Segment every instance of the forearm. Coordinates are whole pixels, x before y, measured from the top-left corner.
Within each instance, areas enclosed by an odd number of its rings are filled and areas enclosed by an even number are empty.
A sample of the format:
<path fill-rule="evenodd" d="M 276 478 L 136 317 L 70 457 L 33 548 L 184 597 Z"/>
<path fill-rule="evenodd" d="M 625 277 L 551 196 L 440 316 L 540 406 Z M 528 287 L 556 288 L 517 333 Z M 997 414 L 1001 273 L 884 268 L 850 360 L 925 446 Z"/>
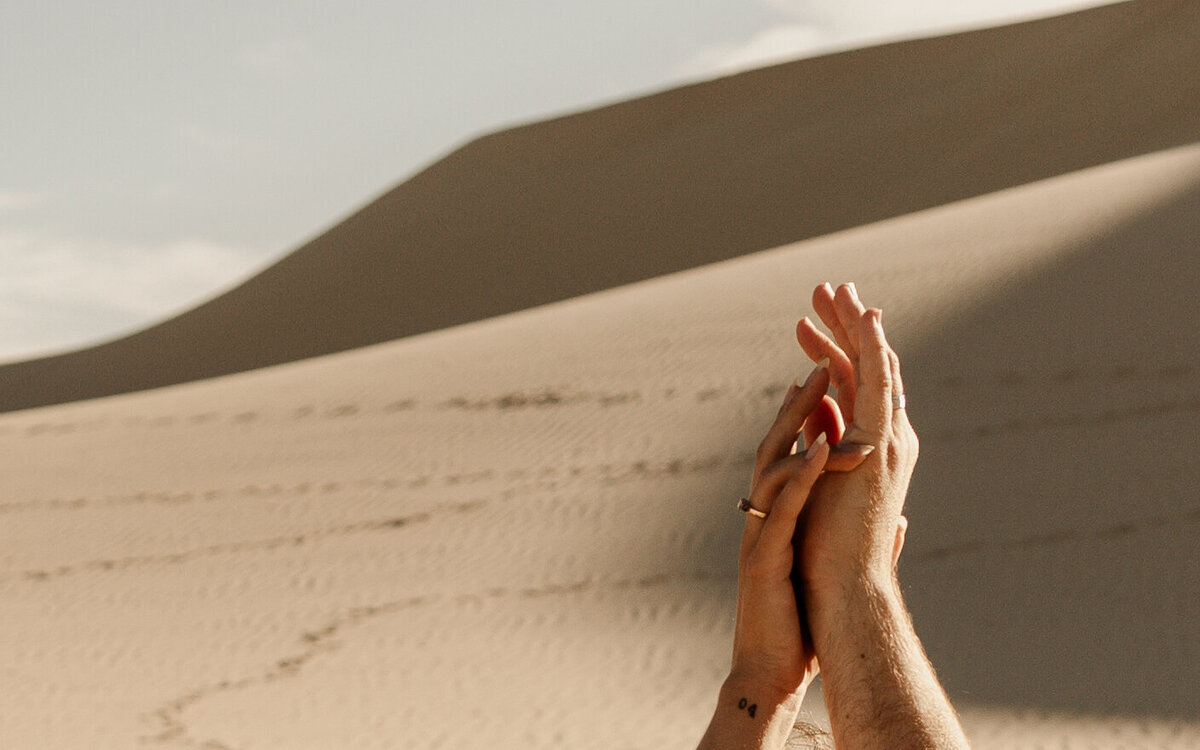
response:
<path fill-rule="evenodd" d="M 730 675 L 722 686 L 713 718 L 697 750 L 782 750 L 799 712 L 805 689 L 792 693 L 784 693 L 745 676 Z"/>
<path fill-rule="evenodd" d="M 825 596 L 818 622 L 813 623 L 815 647 L 821 664 L 823 690 L 837 748 L 968 748 L 968 743 L 949 700 L 939 684 L 912 625 L 894 579 L 867 583 L 861 581 L 840 586 Z"/>

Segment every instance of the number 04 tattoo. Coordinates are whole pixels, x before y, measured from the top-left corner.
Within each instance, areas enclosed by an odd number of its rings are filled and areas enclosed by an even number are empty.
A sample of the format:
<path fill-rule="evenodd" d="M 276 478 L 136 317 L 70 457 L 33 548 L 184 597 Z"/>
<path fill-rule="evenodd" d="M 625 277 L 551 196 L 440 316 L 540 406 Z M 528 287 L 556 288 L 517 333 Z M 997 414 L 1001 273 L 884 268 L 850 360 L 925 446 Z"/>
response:
<path fill-rule="evenodd" d="M 757 704 L 750 704 L 747 699 L 743 697 L 738 704 L 738 708 L 741 710 L 746 710 L 751 718 L 755 717 L 757 709 Z"/>

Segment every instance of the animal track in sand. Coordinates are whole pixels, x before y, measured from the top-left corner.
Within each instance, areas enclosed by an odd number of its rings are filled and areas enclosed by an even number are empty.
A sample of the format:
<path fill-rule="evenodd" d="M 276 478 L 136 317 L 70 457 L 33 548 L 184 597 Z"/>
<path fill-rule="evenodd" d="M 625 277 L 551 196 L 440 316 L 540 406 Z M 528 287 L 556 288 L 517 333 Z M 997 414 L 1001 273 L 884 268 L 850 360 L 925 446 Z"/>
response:
<path fill-rule="evenodd" d="M 1078 542 L 1095 541 L 1107 541 L 1139 533 L 1165 528 L 1200 523 L 1200 506 L 1172 513 L 1165 513 L 1124 520 L 1093 528 L 1074 528 L 1040 532 L 1008 539 L 966 541 L 924 551 L 915 551 L 905 557 L 906 561 L 918 563 L 936 561 L 991 551 L 1016 552 L 1039 548 L 1050 548 Z"/>
<path fill-rule="evenodd" d="M 724 464 L 740 466 L 752 460 L 752 454 L 726 456 L 715 454 L 684 459 L 672 458 L 659 461 L 608 462 L 593 464 L 575 464 L 564 467 L 546 465 L 518 467 L 504 471 L 488 468 L 442 474 L 421 474 L 387 477 L 365 477 L 349 480 L 304 481 L 293 484 L 244 485 L 236 488 L 222 487 L 197 490 L 145 490 L 127 494 L 9 501 L 0 503 L 0 515 L 15 513 L 51 510 L 70 511 L 98 507 L 108 508 L 141 505 L 181 506 L 195 503 L 229 501 L 247 498 L 282 498 L 356 491 L 422 489 L 436 486 L 453 487 L 483 484 L 495 481 L 515 481 L 535 476 L 537 485 L 530 489 L 550 489 L 559 487 L 558 482 L 568 479 L 590 481 L 606 485 L 634 479 L 691 474 L 714 471 Z"/>
<path fill-rule="evenodd" d="M 218 543 L 196 548 L 172 552 L 104 559 L 89 560 L 45 569 L 33 569 L 21 571 L 0 571 L 0 582 L 15 580 L 46 582 L 82 573 L 111 572 L 136 568 L 183 564 L 198 559 L 246 552 L 263 551 L 302 546 L 330 538 L 352 535 L 367 532 L 396 530 L 427 522 L 440 515 L 469 513 L 485 507 L 487 503 L 483 500 L 471 500 L 441 506 L 407 516 L 396 516 L 333 526 L 270 538 Z"/>
<path fill-rule="evenodd" d="M 1200 411 L 1200 396 L 1128 407 L 1062 414 L 1047 414 L 1037 417 L 1017 417 L 1001 422 L 983 423 L 921 434 L 921 439 L 932 442 L 949 442 L 960 441 L 966 438 L 982 439 L 1038 431 L 1089 426 L 1103 426 L 1124 422 Z"/>
<path fill-rule="evenodd" d="M 978 385 L 1005 390 L 1033 387 L 1077 386 L 1089 382 L 1124 382 L 1139 379 L 1162 383 L 1174 383 L 1197 375 L 1197 368 L 1189 363 L 1177 362 L 1139 368 L 1131 365 L 1115 366 L 1107 369 L 1087 370 L 1073 367 L 1036 372 L 1026 370 L 997 372 L 982 379 L 950 374 L 937 382 L 937 389 L 955 391 Z M 362 418 L 417 410 L 422 405 L 413 397 L 399 397 L 378 406 L 347 402 L 321 409 L 311 403 L 283 410 L 275 420 L 258 411 L 242 411 L 227 415 L 214 411 L 185 415 L 127 416 L 118 423 L 126 429 L 144 428 L 158 429 L 213 426 L 223 421 L 240 425 L 267 423 L 289 420 Z M 646 403 L 655 392 L 629 391 L 601 392 L 549 386 L 538 390 L 483 396 L 455 396 L 432 404 L 432 408 L 473 411 L 539 409 L 591 403 L 606 407 Z M 48 437 L 69 435 L 81 431 L 112 428 L 116 424 L 107 416 L 82 421 L 40 422 L 28 426 L 0 425 L 0 436 Z M 738 396 L 727 386 L 698 386 L 691 394 L 698 403 L 713 402 L 727 396 Z M 760 388 L 747 387 L 743 392 L 774 400 L 786 386 L 769 382 Z M 664 400 L 672 400 L 682 395 L 677 388 L 670 387 L 655 396 Z"/>
<path fill-rule="evenodd" d="M 282 680 L 298 678 L 306 666 L 320 656 L 337 650 L 341 645 L 337 639 L 356 626 L 386 615 L 441 604 L 459 607 L 486 601 L 518 597 L 528 599 L 582 595 L 590 592 L 610 590 L 650 589 L 674 583 L 696 584 L 717 580 L 716 576 L 701 572 L 687 574 L 661 575 L 631 577 L 610 581 L 601 581 L 589 578 L 520 588 L 495 587 L 451 597 L 440 595 L 421 595 L 348 609 L 317 626 L 303 631 L 296 639 L 298 649 L 274 660 L 256 676 L 221 680 L 196 688 L 143 714 L 142 719 L 157 726 L 153 732 L 139 738 L 142 745 L 161 745 L 210 750 L 230 750 L 231 746 L 218 739 L 195 737 L 185 719 L 186 712 L 197 703 L 221 694 L 240 691 Z"/>
<path fill-rule="evenodd" d="M 406 527 L 414 523 L 427 521 L 439 513 L 476 511 L 496 502 L 505 502 L 537 492 L 558 490 L 573 482 L 592 482 L 603 487 L 639 480 L 711 473 L 727 465 L 749 466 L 754 456 L 748 453 L 730 458 L 717 455 L 652 462 L 612 463 L 572 467 L 542 467 L 537 473 L 526 469 L 523 484 L 507 487 L 491 496 L 436 506 L 421 513 L 345 524 L 263 539 L 218 543 L 192 549 L 146 555 L 95 559 L 44 569 L 0 571 L 0 583 L 15 580 L 44 582 L 82 573 L 100 573 L 160 565 L 176 565 L 203 558 L 254 551 L 301 546 L 332 537 Z M 305 495 L 315 492 L 335 493 L 342 487 L 338 483 L 328 482 L 323 484 L 305 483 L 288 488 L 276 484 L 265 488 L 251 486 L 232 493 L 209 491 L 202 495 L 195 493 L 149 495 L 145 494 L 107 499 L 115 504 L 150 502 L 176 503 L 195 502 L 199 498 L 214 500 L 259 495 L 272 497 L 284 494 Z M 443 476 L 445 486 L 486 482 L 497 478 L 494 470 Z M 87 506 L 80 498 L 48 507 L 71 510 Z M 366 481 L 378 484 L 378 480 L 359 480 L 360 488 Z"/>

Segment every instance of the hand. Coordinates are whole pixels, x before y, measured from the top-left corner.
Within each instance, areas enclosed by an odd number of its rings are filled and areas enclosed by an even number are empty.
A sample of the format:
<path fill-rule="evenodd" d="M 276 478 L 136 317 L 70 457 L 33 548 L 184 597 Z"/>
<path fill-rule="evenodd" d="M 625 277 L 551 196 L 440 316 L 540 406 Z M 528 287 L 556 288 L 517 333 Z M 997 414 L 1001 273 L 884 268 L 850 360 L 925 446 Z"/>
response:
<path fill-rule="evenodd" d="M 917 438 L 898 399 L 904 394 L 898 358 L 885 340 L 880 311 L 864 309 L 851 283 L 834 290 L 826 283 L 814 291 L 813 307 L 832 332 L 833 341 L 804 319 L 797 327 L 798 341 L 813 359 L 829 358 L 831 375 L 837 387 L 837 405 L 848 426 L 837 451 L 848 445 L 870 445 L 876 448 L 856 469 L 843 473 L 824 473 L 811 488 L 800 526 L 798 576 L 815 651 L 823 663 L 824 694 L 836 747 L 969 747 L 960 723 L 922 648 L 905 607 L 894 572 L 907 523 L 900 514 L 918 451 Z"/>
<path fill-rule="evenodd" d="M 891 583 L 907 524 L 900 512 L 918 453 L 918 442 L 904 409 L 894 407 L 893 397 L 903 394 L 899 360 L 885 339 L 879 310 L 865 310 L 852 284 L 844 284 L 835 291 L 826 283 L 814 291 L 813 308 L 833 333 L 832 340 L 805 318 L 797 325 L 797 338 L 804 351 L 815 360 L 829 359 L 829 370 L 837 392 L 837 407 L 848 426 L 835 452 L 870 445 L 875 449 L 855 471 L 824 475 L 816 485 L 806 509 L 801 542 L 802 555 L 798 566 L 811 616 L 815 619 L 823 594 L 862 582 Z"/>
<path fill-rule="evenodd" d="M 734 641 L 733 674 L 787 695 L 803 689 L 816 674 L 816 666 L 797 602 L 791 575 L 795 558 L 793 543 L 797 522 L 811 489 L 823 470 L 850 470 L 862 463 L 863 454 L 845 450 L 831 460 L 829 443 L 841 439 L 843 427 L 835 404 L 825 393 L 830 383 L 828 371 L 820 365 L 802 385 L 793 384 L 788 390 L 776 418 L 757 451 L 749 501 L 752 507 L 768 514 L 764 519 L 747 514 L 739 558 L 738 608 Z M 792 453 L 803 430 L 810 446 L 803 454 Z"/>

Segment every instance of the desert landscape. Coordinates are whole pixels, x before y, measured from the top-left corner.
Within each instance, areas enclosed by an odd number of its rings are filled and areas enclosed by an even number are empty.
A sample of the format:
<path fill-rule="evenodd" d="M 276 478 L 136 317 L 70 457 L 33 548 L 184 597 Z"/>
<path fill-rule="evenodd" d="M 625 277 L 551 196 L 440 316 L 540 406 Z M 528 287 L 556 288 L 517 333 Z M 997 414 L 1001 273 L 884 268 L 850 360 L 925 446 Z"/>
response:
<path fill-rule="evenodd" d="M 733 508 L 747 481 L 755 447 L 787 384 L 810 369 L 791 335 L 816 283 L 854 280 L 867 304 L 883 308 L 923 448 L 906 512 L 911 524 L 899 573 L 919 632 L 976 748 L 1200 748 L 1200 462 L 1200 324 L 1200 5 L 1182 0 L 1138 0 L 1052 19 L 799 61 L 486 136 L 433 165 L 232 292 L 135 335 L 74 353 L 0 368 L 0 592 L 0 746 L 16 748 L 694 748 L 728 667 L 741 516 Z M 823 722 L 819 690 L 806 705 Z"/>

